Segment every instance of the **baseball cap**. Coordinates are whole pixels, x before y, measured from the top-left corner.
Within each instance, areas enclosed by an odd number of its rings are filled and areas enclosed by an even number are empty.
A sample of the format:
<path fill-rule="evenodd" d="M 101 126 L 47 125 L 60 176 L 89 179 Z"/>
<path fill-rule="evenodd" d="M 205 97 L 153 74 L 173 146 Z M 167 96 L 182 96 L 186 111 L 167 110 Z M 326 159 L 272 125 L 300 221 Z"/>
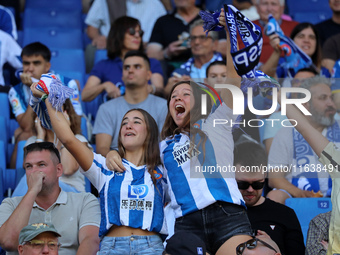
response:
<path fill-rule="evenodd" d="M 39 223 L 35 223 L 24 227 L 21 231 L 19 235 L 19 244 L 23 244 L 25 242 L 30 241 L 40 234 L 46 232 L 51 232 L 55 234 L 55 235 L 59 237 L 61 236 L 57 231 L 53 225 L 54 224 Z"/>
<path fill-rule="evenodd" d="M 206 246 L 202 239 L 201 239 L 196 235 L 192 233 L 188 232 L 181 231 L 176 233 L 175 233 L 171 238 L 167 240 L 166 252 L 170 254 L 192 255 L 205 255 L 206 253 Z"/>

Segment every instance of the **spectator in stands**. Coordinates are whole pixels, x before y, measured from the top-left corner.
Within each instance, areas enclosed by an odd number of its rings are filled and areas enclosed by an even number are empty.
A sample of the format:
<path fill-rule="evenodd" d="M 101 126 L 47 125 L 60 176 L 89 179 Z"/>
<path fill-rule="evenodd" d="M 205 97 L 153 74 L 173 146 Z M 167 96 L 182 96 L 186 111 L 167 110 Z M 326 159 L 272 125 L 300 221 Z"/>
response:
<path fill-rule="evenodd" d="M 316 29 L 319 31 L 321 45 L 322 47 L 326 40 L 332 36 L 337 34 L 340 33 L 340 5 L 338 1 L 339 0 L 329 0 L 329 5 L 333 13 L 331 18 L 316 24 Z"/>
<path fill-rule="evenodd" d="M 201 18 L 198 14 L 200 9 L 195 6 L 195 0 L 175 0 L 175 4 L 176 8 L 173 13 L 162 16 L 155 23 L 147 48 L 147 53 L 149 57 L 160 60 L 164 59 L 174 61 L 186 61 L 190 56 L 190 52 L 189 45 L 187 44 L 189 37 L 189 26 L 196 20 Z"/>
<path fill-rule="evenodd" d="M 319 214 L 312 219 L 309 224 L 309 226 L 306 244 L 306 255 L 312 255 L 316 254 L 321 255 L 326 255 L 328 246 L 329 229 L 330 225 L 331 211 L 328 212 Z"/>
<path fill-rule="evenodd" d="M 288 118 L 286 116 L 281 114 L 281 111 L 276 111 L 268 117 L 269 121 L 265 122 L 265 128 L 263 138 L 263 142 L 265 146 L 267 154 L 268 155 L 274 137 L 278 131 L 282 128 L 282 124 L 281 124 L 283 120 L 284 120 Z M 287 85 L 293 87 L 298 87 L 300 86 L 302 81 L 306 79 L 311 78 L 317 75 L 317 73 L 314 68 L 303 68 L 298 71 L 295 75 L 293 79 L 289 79 L 288 83 L 291 83 Z M 296 98 L 296 95 L 292 94 L 291 93 L 290 98 Z M 285 124 L 285 125 L 289 125 L 289 124 L 288 120 Z"/>
<path fill-rule="evenodd" d="M 260 17 L 260 19 L 253 22 L 260 26 L 262 30 L 263 40 L 262 52 L 261 53 L 260 62 L 263 63 L 267 62 L 267 61 L 273 52 L 273 48 L 271 47 L 269 37 L 265 35 L 264 28 L 268 21 L 268 15 L 271 13 L 278 23 L 279 23 L 282 30 L 285 35 L 290 35 L 292 30 L 298 23 L 294 21 L 289 21 L 282 19 L 282 15 L 284 11 L 285 4 L 285 0 L 256 0 L 256 5 L 257 11 Z M 238 44 L 242 44 L 240 39 Z"/>
<path fill-rule="evenodd" d="M 191 57 L 188 41 L 190 35 L 189 32 L 189 27 L 195 20 L 200 19 L 199 13 L 200 9 L 195 6 L 195 0 L 175 0 L 175 10 L 170 14 L 160 17 L 156 22 L 154 26 L 150 40 L 147 47 L 147 52 L 148 56 L 161 60 L 166 60 L 165 64 L 166 74 L 169 76 L 174 68 L 177 68 Z M 226 42 L 225 31 L 221 31 L 219 34 L 219 39 L 217 50 L 219 52 L 225 57 L 225 52 Z"/>
<path fill-rule="evenodd" d="M 206 76 L 206 70 L 210 63 L 223 60 L 222 55 L 216 51 L 218 44 L 218 33 L 214 31 L 209 32 L 207 36 L 203 28 L 203 20 L 199 19 L 192 23 L 190 27 L 190 35 L 189 40 L 192 57 L 185 63 L 180 66 L 180 68 L 175 69 L 165 88 L 165 94 L 167 97 L 174 84 L 181 80 L 198 79 L 202 81 Z"/>
<path fill-rule="evenodd" d="M 160 129 L 163 125 L 167 111 L 166 100 L 149 94 L 148 87 L 149 87 L 148 82 L 152 74 L 150 70 L 150 63 L 148 57 L 143 53 L 139 51 L 130 51 L 124 56 L 123 71 L 123 76 L 122 78 L 126 86 L 126 92 L 124 96 L 109 101 L 101 105 L 98 111 L 94 125 L 93 134 L 96 134 L 96 151 L 104 156 L 112 149 L 117 149 L 118 144 L 119 124 L 122 118 L 127 111 L 133 108 L 140 108 L 145 110 L 152 115 Z"/>
<path fill-rule="evenodd" d="M 164 249 L 160 234 L 167 234 L 163 208 L 167 190 L 166 179 L 167 175 L 161 161 L 159 149 L 159 141 L 157 124 L 150 114 L 141 109 L 130 109 L 123 117 L 119 125 L 118 150 L 120 157 L 124 158 L 122 166 L 126 171 L 119 173 L 112 172 L 106 166 L 108 159 L 98 154 L 94 153 L 81 143 L 74 135 L 62 113 L 55 109 L 52 105 L 54 99 L 50 94 L 46 102 L 48 113 L 53 129 L 58 137 L 68 150 L 72 153 L 82 169 L 82 173 L 92 182 L 100 195 L 102 219 L 99 234 L 102 240 L 99 254 L 124 255 L 136 254 L 143 255 L 161 255 Z M 36 89 L 33 84 L 31 94 L 37 98 L 41 98 L 45 93 Z"/>
<path fill-rule="evenodd" d="M 108 37 L 111 25 L 117 19 L 123 16 L 129 16 L 139 20 L 144 31 L 143 42 L 147 43 L 149 41 L 154 24 L 159 17 L 166 14 L 166 10 L 161 1 L 157 0 L 117 0 L 113 1 L 105 0 L 95 0 L 92 5 L 86 17 L 85 22 L 87 25 L 87 34 L 92 41 L 92 43 L 86 48 L 87 63 L 88 61 L 86 71 L 88 72 L 92 69 L 94 54 L 96 49 L 105 49 L 107 46 L 107 42 L 106 38 Z"/>
<path fill-rule="evenodd" d="M 32 119 L 33 109 L 28 105 L 30 94 L 30 87 L 33 82 L 39 80 L 42 74 L 50 72 L 51 64 L 50 62 L 51 58 L 51 52 L 45 45 L 39 42 L 35 42 L 27 45 L 22 49 L 21 56 L 23 64 L 23 73 L 20 75 L 21 83 L 14 86 L 9 90 L 9 101 L 16 119 L 19 124 L 19 128 L 15 131 L 14 135 L 16 144 L 11 158 L 10 167 L 15 168 L 17 144 L 20 141 L 25 140 L 32 136 L 33 118 Z M 81 103 L 79 99 L 79 92 L 77 83 L 75 80 L 56 74 L 58 77 L 65 85 L 74 90 L 71 100 L 74 108 L 80 119 L 82 113 Z"/>
<path fill-rule="evenodd" d="M 35 135 L 30 137 L 26 142 L 25 147 L 32 143 L 39 142 L 49 142 L 56 143 L 56 147 L 59 149 L 61 157 L 61 162 L 63 166 L 63 173 L 59 180 L 59 184 L 62 190 L 69 192 L 85 192 L 85 181 L 84 176 L 80 173 L 79 169 L 79 165 L 72 155 L 68 151 L 61 143 L 60 141 L 55 139 L 55 133 L 51 130 L 43 128 L 39 119 L 34 115 L 35 120 L 33 129 L 36 133 Z M 79 119 L 76 114 L 73 108 L 71 101 L 68 98 L 63 105 L 63 113 L 68 122 L 73 133 L 74 133 L 75 137 L 92 150 L 92 147 L 87 140 L 81 133 L 81 129 Z M 23 196 L 27 193 L 27 188 L 26 176 L 24 175 L 21 179 L 13 193 L 11 197 L 18 196 Z"/>
<path fill-rule="evenodd" d="M 327 254 L 340 254 L 340 230 L 339 199 L 340 177 L 338 169 L 339 169 L 340 157 L 340 151 L 337 146 L 333 143 L 328 141 L 319 131 L 312 126 L 306 118 L 295 106 L 291 105 L 287 105 L 287 117 L 290 119 L 295 119 L 297 124 L 296 128 L 303 136 L 315 152 L 318 157 L 319 155 L 319 160 L 329 172 L 332 178 L 332 193 L 331 198 L 333 210 L 332 209 L 329 227 Z M 323 235 L 324 236 L 317 240 L 318 243 L 323 239 L 327 239 L 327 236 Z M 307 251 L 308 253 L 308 246 Z"/>
<path fill-rule="evenodd" d="M 253 1 L 251 0 L 233 0 L 232 3 L 239 11 L 251 21 L 258 20 L 260 17 L 255 6 L 254 4 L 253 6 Z"/>
<path fill-rule="evenodd" d="M 24 166 L 27 176 L 28 190 L 25 196 L 21 197 L 6 198 L 0 206 L 0 246 L 8 252 L 17 250 L 20 230 L 26 225 L 38 222 L 43 222 L 47 221 L 58 227 L 58 231 L 61 235 L 60 240 L 61 246 L 59 252 L 60 255 L 83 254 L 90 254 L 94 255 L 99 249 L 99 238 L 100 210 L 98 200 L 90 193 L 84 193 L 65 192 L 61 190 L 58 184 L 58 179 L 62 174 L 63 170 L 58 149 L 52 143 L 47 142 L 33 143 L 25 148 Z"/>
<path fill-rule="evenodd" d="M 322 76 L 329 78 L 331 75 L 327 68 L 323 67 L 321 64 L 322 57 L 322 53 L 320 45 L 318 32 L 313 24 L 305 22 L 303 23 L 299 23 L 293 30 L 290 37 L 299 48 L 311 58 L 312 62 L 312 67 Z M 276 34 L 270 36 L 271 39 L 270 42 L 274 50 L 270 58 L 267 62 L 262 68 L 262 71 L 269 75 L 274 76 L 276 75 L 279 78 L 291 77 L 295 75 L 293 70 L 289 70 L 284 67 L 286 63 L 284 58 L 280 58 L 282 52 L 280 48 L 276 46 L 280 43 L 280 40 Z"/>
<path fill-rule="evenodd" d="M 263 188 L 265 184 L 265 177 L 267 173 L 262 166 L 267 166 L 267 157 L 265 151 L 261 145 L 253 142 L 244 142 L 235 146 L 234 155 L 234 164 L 236 167 L 236 172 L 235 177 L 239 188 L 247 207 L 247 213 L 253 229 L 265 231 L 279 247 L 283 254 L 298 255 L 304 254 L 305 250 L 303 236 L 299 222 L 294 210 L 284 205 L 275 202 L 263 196 Z"/>
<path fill-rule="evenodd" d="M 215 87 L 215 84 L 223 84 L 228 83 L 227 78 L 227 67 L 225 62 L 223 61 L 215 61 L 210 63 L 208 67 L 206 69 L 206 77 L 208 77 L 204 79 L 204 82 L 213 87 Z M 237 129 L 233 130 L 233 133 L 234 141 L 238 141 L 238 139 L 242 137 L 245 133 L 250 136 L 257 141 L 261 140 L 260 139 L 259 134 L 259 128 L 255 125 L 249 126 L 247 119 L 248 120 L 253 119 L 257 119 L 257 116 L 250 112 L 248 105 L 245 110 L 245 114 L 242 116 L 245 121 L 245 125 L 243 126 L 242 127 L 242 131 L 241 129 Z M 213 95 L 217 101 L 218 99 L 213 93 Z M 219 93 L 218 89 L 217 90 Z"/>
<path fill-rule="evenodd" d="M 13 37 L 16 41 L 18 38 L 17 29 L 15 19 L 13 14 L 11 10 L 10 10 L 4 6 L 0 5 L 0 30 L 1 30 L 7 33 Z"/>
<path fill-rule="evenodd" d="M 108 59 L 98 62 L 93 68 L 82 92 L 82 101 L 93 101 L 97 96 L 103 92 L 105 92 L 104 97 L 111 99 L 125 94 L 125 85 L 122 79 L 122 72 L 123 60 L 126 53 L 131 50 L 138 50 L 143 51 L 143 46 L 142 37 L 143 31 L 138 20 L 127 16 L 120 17 L 112 25 L 108 38 L 108 50 L 107 48 Z M 150 59 L 150 67 L 152 72 L 151 81 L 151 86 L 148 87 L 150 93 L 162 93 L 164 85 L 163 74 L 161 66 L 158 60 L 154 59 Z"/>
<path fill-rule="evenodd" d="M 286 127 L 280 129 L 275 136 L 269 152 L 268 163 L 273 167 L 278 167 L 280 171 L 269 174 L 269 184 L 274 190 L 268 193 L 267 197 L 275 201 L 282 203 L 289 197 L 310 197 L 314 196 L 313 192 L 316 193 L 320 191 L 324 197 L 330 190 L 329 175 L 323 171 L 316 172 L 308 171 L 307 167 L 320 167 L 320 163 L 312 149 L 311 150 L 306 141 L 300 136 L 296 130 L 290 127 Z M 311 94 L 311 100 L 303 105 L 312 115 L 307 117 L 310 125 L 324 134 L 336 144 L 340 144 L 338 132 L 339 122 L 334 120 L 334 116 L 336 112 L 335 105 L 332 99 L 329 79 L 322 77 L 314 77 L 307 80 L 303 81 L 300 87 L 309 90 Z M 304 97 L 303 93 L 299 93 L 298 98 Z"/>
<path fill-rule="evenodd" d="M 268 234 L 263 231 L 258 231 L 257 235 L 253 238 L 245 242 L 238 245 L 236 249 L 236 254 L 239 255 L 281 255 L 280 249 L 279 248 L 276 243 L 272 240 Z M 272 253 L 275 252 L 274 254 Z"/>
<path fill-rule="evenodd" d="M 3 74 L 3 70 L 5 63 L 9 63 L 13 68 L 18 69 L 22 67 L 22 63 L 20 59 L 21 50 L 22 50 L 18 43 L 8 34 L 5 32 L 0 30 L 0 52 L 1 56 L 0 61 L 0 86 L 11 85 L 9 84 L 5 84 L 5 80 Z M 1 88 L 1 91 L 8 92 L 9 89 L 5 88 Z"/>
<path fill-rule="evenodd" d="M 41 252 L 40 254 L 51 254 L 58 255 L 58 252 L 60 245 L 58 237 L 62 237 L 61 236 L 52 224 L 42 223 L 34 223 L 24 227 L 20 232 L 19 237 L 19 244 L 18 249 L 19 255 L 31 255 L 38 254 L 37 252 Z"/>
<path fill-rule="evenodd" d="M 328 38 L 324 43 L 322 49 L 322 65 L 327 68 L 331 74 L 336 61 L 340 59 L 340 31 L 339 34 L 334 35 Z"/>

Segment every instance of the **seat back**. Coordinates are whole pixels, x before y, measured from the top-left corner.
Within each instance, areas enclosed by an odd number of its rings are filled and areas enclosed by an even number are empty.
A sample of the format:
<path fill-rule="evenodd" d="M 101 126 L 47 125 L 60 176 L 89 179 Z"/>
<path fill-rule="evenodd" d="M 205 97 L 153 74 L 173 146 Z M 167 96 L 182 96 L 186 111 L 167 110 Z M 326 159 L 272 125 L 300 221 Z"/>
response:
<path fill-rule="evenodd" d="M 294 210 L 297 216 L 300 223 L 304 238 L 304 241 L 306 245 L 307 234 L 309 226 L 310 221 L 316 216 L 321 213 L 329 212 L 332 208 L 331 199 L 327 197 L 328 198 L 290 198 L 286 199 L 285 204 Z"/>
<path fill-rule="evenodd" d="M 49 48 L 60 48 L 79 49 L 83 49 L 82 34 L 80 29 L 63 28 L 55 27 L 43 27 L 41 28 L 27 28 L 24 30 L 23 43 L 25 47 L 28 43 L 36 42 L 40 42 L 44 44 Z"/>
<path fill-rule="evenodd" d="M 40 8 L 26 8 L 24 12 L 24 19 L 23 26 L 24 30 L 28 28 L 43 27 L 52 27 L 69 28 L 82 30 L 82 14 L 81 9 L 76 9 L 70 10 L 57 7 L 53 5 L 48 6 L 50 7 Z"/>

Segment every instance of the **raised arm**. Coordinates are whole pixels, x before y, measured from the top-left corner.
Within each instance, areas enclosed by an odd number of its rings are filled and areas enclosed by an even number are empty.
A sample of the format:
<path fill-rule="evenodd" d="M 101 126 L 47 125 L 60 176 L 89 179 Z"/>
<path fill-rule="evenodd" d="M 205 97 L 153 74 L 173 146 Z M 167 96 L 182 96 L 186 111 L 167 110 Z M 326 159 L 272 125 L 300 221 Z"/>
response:
<path fill-rule="evenodd" d="M 238 75 L 234 66 L 232 57 L 230 52 L 231 50 L 230 35 L 229 37 L 227 25 L 225 19 L 225 15 L 224 10 L 222 7 L 221 12 L 219 19 L 220 24 L 224 26 L 227 34 L 226 53 L 227 74 L 228 80 L 229 83 L 239 87 L 241 86 L 241 77 Z M 220 93 L 221 97 L 228 107 L 232 109 L 233 107 L 233 97 L 231 93 L 228 89 L 222 89 Z"/>
<path fill-rule="evenodd" d="M 58 111 L 54 109 L 49 101 L 48 97 L 45 102 L 51 122 L 54 131 L 61 142 L 74 157 L 85 172 L 91 167 L 93 159 L 93 155 L 92 151 L 88 148 L 81 142 L 75 137 L 69 125 L 62 112 Z M 40 97 L 43 93 L 35 88 L 36 83 L 32 83 L 31 90 L 34 96 Z"/>
<path fill-rule="evenodd" d="M 72 154 L 84 171 L 87 171 L 91 167 L 93 159 L 93 152 L 75 137 L 66 120 L 62 112 L 56 111 L 48 100 L 48 97 L 45 101 L 48 111 L 54 132 L 55 132 L 58 138 L 68 151 Z"/>

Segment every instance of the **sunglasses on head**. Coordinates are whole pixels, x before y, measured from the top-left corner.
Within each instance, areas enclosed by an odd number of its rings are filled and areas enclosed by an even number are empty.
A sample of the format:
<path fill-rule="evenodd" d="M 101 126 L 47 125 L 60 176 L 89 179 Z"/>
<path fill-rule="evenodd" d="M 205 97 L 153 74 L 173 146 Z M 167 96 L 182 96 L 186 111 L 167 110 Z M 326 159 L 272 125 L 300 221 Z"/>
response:
<path fill-rule="evenodd" d="M 250 183 L 251 182 L 241 181 L 237 181 L 238 187 L 239 189 L 244 190 L 248 189 L 250 185 L 255 190 L 259 190 L 263 188 L 265 183 L 264 181 L 257 181 Z"/>
<path fill-rule="evenodd" d="M 132 35 L 132 36 L 136 34 L 136 31 L 140 37 L 142 37 L 144 33 L 144 31 L 142 30 L 138 30 L 138 31 L 134 28 L 130 27 L 132 28 L 129 28 L 127 32 L 131 35 Z"/>
<path fill-rule="evenodd" d="M 277 253 L 276 249 L 267 243 L 257 238 L 254 238 L 240 244 L 236 247 L 236 254 L 238 255 L 242 255 L 245 249 L 255 249 L 257 246 L 258 242 L 262 244 L 268 248 L 274 251 Z"/>

